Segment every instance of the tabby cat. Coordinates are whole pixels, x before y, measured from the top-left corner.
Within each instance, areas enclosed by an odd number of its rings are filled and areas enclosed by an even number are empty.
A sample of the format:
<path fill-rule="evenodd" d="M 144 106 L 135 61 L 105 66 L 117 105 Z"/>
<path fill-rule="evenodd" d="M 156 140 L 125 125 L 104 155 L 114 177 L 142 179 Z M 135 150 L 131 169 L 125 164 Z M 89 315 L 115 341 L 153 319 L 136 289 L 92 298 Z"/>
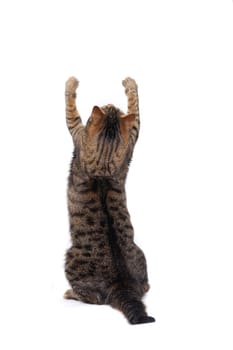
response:
<path fill-rule="evenodd" d="M 66 254 L 65 271 L 66 276 L 72 288 L 65 293 L 64 297 L 94 304 L 108 304 L 115 308 L 121 310 L 131 324 L 154 322 L 154 318 L 147 315 L 144 305 L 141 300 L 144 294 L 149 289 L 146 262 L 143 252 L 134 242 L 134 234 L 126 204 L 125 182 L 128 168 L 139 131 L 139 111 L 137 85 L 133 78 L 126 78 L 123 82 L 128 101 L 128 111 L 125 115 L 121 110 L 112 105 L 108 105 L 101 107 L 94 107 L 86 126 L 83 126 L 79 113 L 76 108 L 76 90 L 79 84 L 77 78 L 71 77 L 66 83 L 66 115 L 67 125 L 73 139 L 74 151 L 68 182 L 68 207 L 72 245 Z"/>

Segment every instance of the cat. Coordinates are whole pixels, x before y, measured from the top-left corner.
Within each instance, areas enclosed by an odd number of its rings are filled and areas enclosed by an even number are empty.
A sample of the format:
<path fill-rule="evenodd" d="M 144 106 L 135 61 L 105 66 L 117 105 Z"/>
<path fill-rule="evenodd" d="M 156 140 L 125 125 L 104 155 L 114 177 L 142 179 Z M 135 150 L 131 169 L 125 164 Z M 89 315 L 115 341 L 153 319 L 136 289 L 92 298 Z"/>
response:
<path fill-rule="evenodd" d="M 66 102 L 66 121 L 74 143 L 74 151 L 68 181 L 68 208 L 72 246 L 66 251 L 65 268 L 65 275 L 71 287 L 63 296 L 67 299 L 75 299 L 86 303 L 97 304 L 108 304 L 117 309 L 122 311 L 130 324 L 136 324 L 154 322 L 154 318 L 147 315 L 142 299 L 143 295 L 149 290 L 146 261 L 143 251 L 134 243 L 134 232 L 126 205 L 125 182 L 134 147 L 138 137 L 140 121 L 139 116 L 138 88 L 135 80 L 129 77 L 122 81 L 128 101 L 128 111 L 126 115 L 119 109 L 113 105 L 106 105 L 101 107 L 94 106 L 90 117 L 87 122 L 86 126 L 83 126 L 79 113 L 76 107 L 76 90 L 79 84 L 75 76 L 67 79 L 65 92 Z"/>

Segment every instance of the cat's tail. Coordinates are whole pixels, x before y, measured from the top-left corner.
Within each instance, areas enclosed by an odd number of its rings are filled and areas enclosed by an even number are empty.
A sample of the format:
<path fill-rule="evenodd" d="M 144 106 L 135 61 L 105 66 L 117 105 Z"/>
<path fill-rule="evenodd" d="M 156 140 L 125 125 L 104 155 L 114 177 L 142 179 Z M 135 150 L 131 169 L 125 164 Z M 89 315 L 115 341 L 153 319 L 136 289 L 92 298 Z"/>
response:
<path fill-rule="evenodd" d="M 116 289 L 111 292 L 111 293 L 108 299 L 108 303 L 113 307 L 123 312 L 123 313 L 131 325 L 132 324 L 138 324 L 155 322 L 155 319 L 152 317 L 147 315 L 144 304 L 142 302 L 138 296 L 134 292 L 130 290 L 120 289 Z"/>

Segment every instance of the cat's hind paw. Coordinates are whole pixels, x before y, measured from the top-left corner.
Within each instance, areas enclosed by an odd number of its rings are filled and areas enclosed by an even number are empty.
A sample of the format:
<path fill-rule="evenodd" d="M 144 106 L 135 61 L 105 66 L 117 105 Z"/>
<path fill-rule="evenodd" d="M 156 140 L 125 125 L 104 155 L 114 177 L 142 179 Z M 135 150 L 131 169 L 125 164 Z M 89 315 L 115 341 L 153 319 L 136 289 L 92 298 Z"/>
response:
<path fill-rule="evenodd" d="M 67 290 L 64 294 L 64 298 L 67 299 L 71 299 L 78 300 L 77 296 L 72 289 Z"/>

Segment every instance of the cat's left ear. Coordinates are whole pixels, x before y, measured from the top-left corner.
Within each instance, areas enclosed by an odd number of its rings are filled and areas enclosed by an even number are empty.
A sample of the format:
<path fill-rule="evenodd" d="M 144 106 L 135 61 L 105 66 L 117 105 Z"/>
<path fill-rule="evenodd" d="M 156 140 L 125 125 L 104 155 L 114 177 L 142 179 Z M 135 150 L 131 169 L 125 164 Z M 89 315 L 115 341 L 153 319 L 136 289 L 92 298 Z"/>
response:
<path fill-rule="evenodd" d="M 100 107 L 96 106 L 94 106 L 92 110 L 92 115 L 95 117 L 100 117 L 104 116 L 104 112 L 103 111 Z"/>
<path fill-rule="evenodd" d="M 97 124 L 103 119 L 105 115 L 103 111 L 100 107 L 96 106 L 94 106 L 92 112 L 91 116 L 94 123 Z"/>

